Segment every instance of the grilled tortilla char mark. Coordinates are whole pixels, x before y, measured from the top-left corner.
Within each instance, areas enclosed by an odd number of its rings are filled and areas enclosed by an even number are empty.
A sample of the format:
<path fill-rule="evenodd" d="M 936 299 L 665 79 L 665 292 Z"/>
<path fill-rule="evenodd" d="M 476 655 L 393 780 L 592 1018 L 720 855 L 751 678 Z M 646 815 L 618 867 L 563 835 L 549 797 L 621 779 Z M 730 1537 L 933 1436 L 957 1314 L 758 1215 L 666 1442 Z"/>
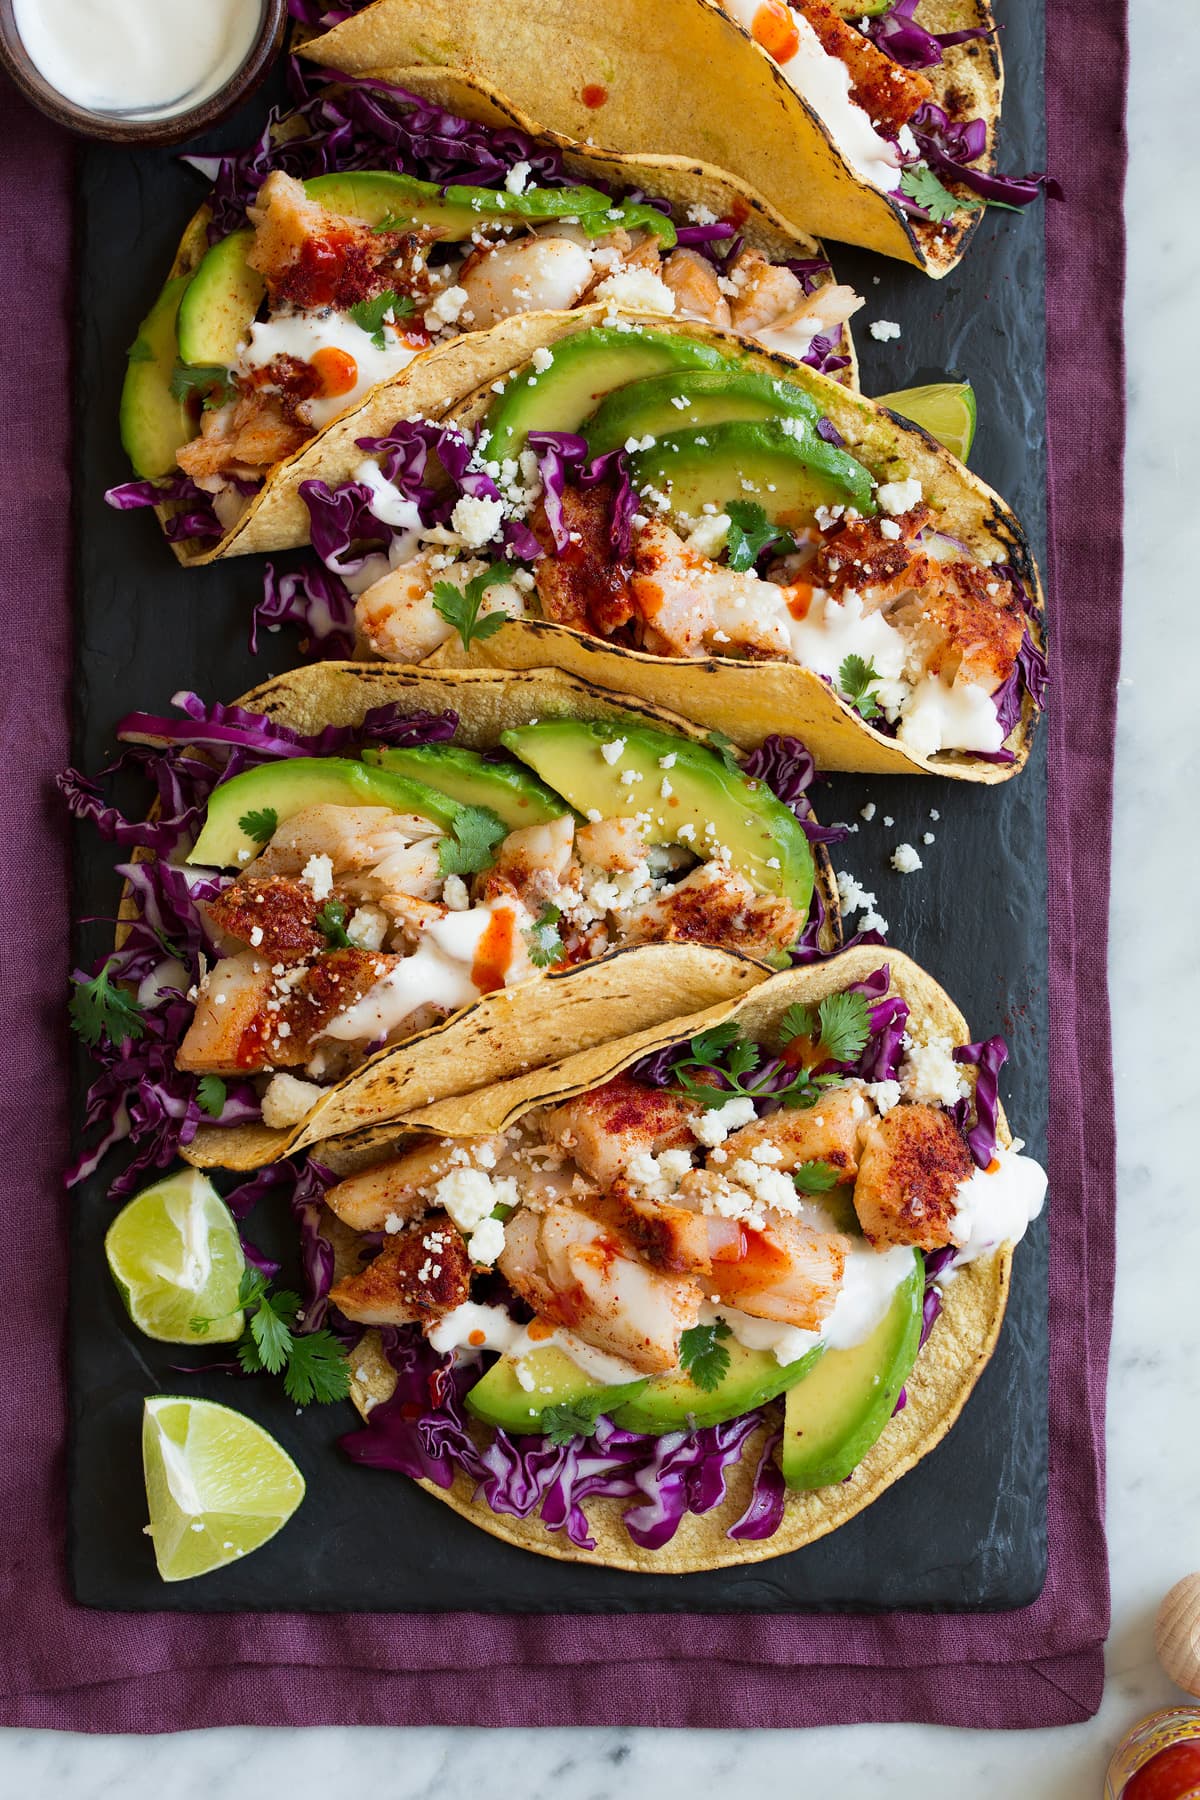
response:
<path fill-rule="evenodd" d="M 392 1236 L 380 1252 L 361 1272 L 341 1279 L 330 1289 L 330 1301 L 352 1321 L 375 1326 L 434 1322 L 469 1299 L 472 1264 L 461 1233 L 445 1212 L 433 1212 L 416 1228 Z"/>

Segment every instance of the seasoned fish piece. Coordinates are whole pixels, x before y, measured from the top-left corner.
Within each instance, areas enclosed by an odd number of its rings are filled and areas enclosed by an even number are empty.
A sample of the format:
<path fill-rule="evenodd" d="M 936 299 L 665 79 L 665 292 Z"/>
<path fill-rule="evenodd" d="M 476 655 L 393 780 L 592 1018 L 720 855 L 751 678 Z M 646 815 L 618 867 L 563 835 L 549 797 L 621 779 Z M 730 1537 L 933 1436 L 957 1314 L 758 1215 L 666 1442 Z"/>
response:
<path fill-rule="evenodd" d="M 950 1116 L 939 1108 L 905 1103 L 898 1105 L 866 1130 L 854 1190 L 855 1209 L 865 1237 L 874 1245 L 904 1244 L 931 1251 L 951 1244 L 958 1186 L 971 1175 L 973 1164 L 965 1142 Z"/>
<path fill-rule="evenodd" d="M 543 1113 L 540 1122 L 547 1138 L 569 1153 L 582 1170 L 602 1187 L 609 1186 L 637 1155 L 691 1147 L 697 1142 L 691 1126 L 702 1110 L 697 1103 L 665 1090 L 646 1088 L 625 1075 L 618 1075 L 607 1083 Z"/>
<path fill-rule="evenodd" d="M 347 1225 L 359 1232 L 386 1230 L 389 1220 L 417 1218 L 433 1205 L 433 1190 L 440 1179 L 457 1167 L 465 1166 L 464 1157 L 477 1166 L 492 1168 L 505 1143 L 501 1136 L 450 1140 L 430 1138 L 381 1163 L 341 1181 L 327 1191 L 324 1203 Z"/>
<path fill-rule="evenodd" d="M 469 1299 L 471 1261 L 461 1234 L 445 1212 L 434 1212 L 415 1228 L 390 1238 L 379 1253 L 361 1272 L 341 1279 L 330 1290 L 330 1300 L 347 1318 L 363 1324 L 378 1326 L 433 1322 Z"/>
<path fill-rule="evenodd" d="M 716 1295 L 749 1315 L 815 1331 L 832 1310 L 842 1283 L 849 1240 L 839 1233 L 815 1230 L 796 1219 L 773 1215 L 769 1224 L 760 1227 L 742 1226 L 738 1257 L 714 1260 L 705 1285 Z"/>
<path fill-rule="evenodd" d="M 667 942 L 684 941 L 733 946 L 750 955 L 769 956 L 792 948 L 805 928 L 806 918 L 780 897 L 757 893 L 746 878 L 723 863 L 707 862 L 651 900 L 621 916 L 621 935 L 624 942 Z"/>
<path fill-rule="evenodd" d="M 821 1160 L 839 1171 L 839 1180 L 853 1181 L 858 1169 L 858 1151 L 861 1134 L 872 1114 L 860 1087 L 849 1084 L 827 1090 L 811 1109 L 784 1108 L 746 1126 L 729 1136 L 722 1147 L 724 1154 L 721 1168 L 740 1158 L 748 1158 L 766 1144 L 779 1153 L 779 1160 L 769 1165 L 789 1174 L 806 1162 Z"/>

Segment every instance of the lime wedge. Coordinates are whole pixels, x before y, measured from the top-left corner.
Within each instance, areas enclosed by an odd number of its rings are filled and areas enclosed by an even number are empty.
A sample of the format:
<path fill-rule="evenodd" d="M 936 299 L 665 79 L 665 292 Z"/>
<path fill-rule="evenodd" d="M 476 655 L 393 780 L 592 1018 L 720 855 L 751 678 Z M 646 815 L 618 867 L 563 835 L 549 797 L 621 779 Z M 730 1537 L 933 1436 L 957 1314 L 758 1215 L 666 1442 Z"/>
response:
<path fill-rule="evenodd" d="M 295 1463 L 269 1433 L 244 1415 L 215 1402 L 174 1396 L 154 1396 L 145 1400 L 142 1440 L 145 1483 L 156 1562 L 163 1581 L 186 1580 L 234 1562 L 269 1540 L 291 1517 L 305 1495 L 305 1481 Z"/>
<path fill-rule="evenodd" d="M 893 392 L 876 397 L 876 404 L 886 407 L 925 429 L 964 463 L 968 459 L 976 428 L 976 400 L 971 384 L 943 382 Z"/>
<path fill-rule="evenodd" d="M 107 1263 L 133 1323 L 149 1337 L 168 1343 L 229 1342 L 241 1336 L 244 1320 L 238 1301 L 239 1284 L 245 1264 L 236 1224 L 211 1183 L 201 1171 L 190 1168 L 158 1182 L 135 1197 L 122 1209 L 105 1236 Z M 212 1321 L 202 1330 L 193 1329 L 196 1320 Z"/>

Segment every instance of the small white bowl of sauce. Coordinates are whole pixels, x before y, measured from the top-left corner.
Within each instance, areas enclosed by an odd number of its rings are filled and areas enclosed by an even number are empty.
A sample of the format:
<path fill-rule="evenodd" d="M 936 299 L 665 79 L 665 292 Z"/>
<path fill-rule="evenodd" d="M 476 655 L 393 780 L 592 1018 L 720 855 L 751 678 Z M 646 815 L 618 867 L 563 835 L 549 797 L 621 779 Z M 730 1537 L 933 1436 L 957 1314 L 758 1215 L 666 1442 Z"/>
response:
<path fill-rule="evenodd" d="M 0 0 L 0 61 L 33 105 L 80 135 L 129 144 L 164 144 L 182 141 L 217 123 L 261 83 L 282 45 L 288 22 L 287 0 Z"/>

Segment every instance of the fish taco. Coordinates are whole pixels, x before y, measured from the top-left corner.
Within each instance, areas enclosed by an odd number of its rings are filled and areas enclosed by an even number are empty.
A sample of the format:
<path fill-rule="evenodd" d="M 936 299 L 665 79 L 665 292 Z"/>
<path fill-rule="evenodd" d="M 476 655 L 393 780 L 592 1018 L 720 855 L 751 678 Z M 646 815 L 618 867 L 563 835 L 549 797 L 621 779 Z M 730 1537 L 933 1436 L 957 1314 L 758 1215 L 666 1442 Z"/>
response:
<path fill-rule="evenodd" d="M 302 491 L 321 568 L 293 575 L 292 602 L 336 616 L 362 649 L 396 662 L 564 668 L 585 679 L 671 707 L 751 749 L 770 728 L 802 738 L 823 768 L 879 772 L 927 772 L 990 783 L 1010 777 L 1027 759 L 1046 681 L 1041 583 L 1022 528 L 1005 502 L 920 428 L 814 371 L 729 342 L 704 324 L 618 318 L 599 325 L 557 322 L 527 362 L 474 394 L 441 423 L 394 418 L 346 483 L 306 482 Z M 264 604 L 273 618 L 287 616 L 270 585 Z"/>
<path fill-rule="evenodd" d="M 474 122 L 384 82 L 312 78 L 293 69 L 295 109 L 271 120 L 261 140 L 240 155 L 194 160 L 216 179 L 210 197 L 188 225 L 169 277 L 130 350 L 121 406 L 121 438 L 139 479 L 109 491 L 116 507 L 155 506 L 179 560 L 190 563 L 304 543 L 308 517 L 297 491 L 307 478 L 345 479 L 362 456 L 355 440 L 374 437 L 396 414 L 430 416 L 531 353 L 543 340 L 547 317 L 578 309 L 703 317 L 851 381 L 855 362 L 846 322 L 863 302 L 836 282 L 820 247 L 719 171 L 673 158 L 638 159 L 591 151 L 563 154 L 498 121 Z"/>
<path fill-rule="evenodd" d="M 798 741 L 772 738 L 755 757 L 741 757 L 670 714 L 609 695 L 554 671 L 428 673 L 327 662 L 278 677 L 229 707 L 180 696 L 181 720 L 131 714 L 119 734 L 154 782 L 161 801 L 147 822 L 128 822 L 81 776 L 62 783 L 75 813 L 133 851 L 117 952 L 77 982 L 72 1012 L 104 1065 L 90 1098 L 88 1123 L 105 1128 L 87 1166 L 117 1137 L 141 1137 L 139 1168 L 180 1153 L 200 1165 L 255 1168 L 310 1144 L 559 1060 L 577 1050 L 737 996 L 776 968 L 832 953 L 841 941 L 837 888 L 808 795 L 814 765 Z"/>
<path fill-rule="evenodd" d="M 530 9 L 510 0 L 379 0 L 305 45 L 302 54 L 329 68 L 386 77 L 418 92 L 436 92 L 450 78 L 465 112 L 500 107 L 525 130 L 546 133 L 562 144 L 602 143 L 625 153 L 673 152 L 703 157 L 738 176 L 798 229 L 873 249 L 942 277 L 959 261 L 987 203 L 1018 209 L 1034 200 L 1046 177 L 1012 178 L 996 173 L 996 145 L 1003 81 L 999 44 L 989 0 L 667 0 L 655 10 L 653 32 L 636 0 L 582 0 Z M 553 47 L 553 79 L 547 79 L 546 46 Z"/>
<path fill-rule="evenodd" d="M 327 1298 L 347 1322 L 371 1332 L 353 1352 L 354 1397 L 366 1423 L 342 1445 L 356 1462 L 405 1472 L 480 1528 L 536 1554 L 637 1570 L 679 1573 L 761 1560 L 797 1549 L 851 1519 L 941 1441 L 990 1357 L 1003 1319 L 1014 1246 L 1043 1205 L 1046 1177 L 1012 1137 L 997 1095 L 1004 1041 L 971 1042 L 967 1024 L 942 988 L 904 955 L 865 947 L 770 979 L 738 999 L 629 1042 L 602 1045 L 554 1067 L 413 1113 L 388 1154 L 335 1144 L 318 1172 L 337 1269 Z"/>

